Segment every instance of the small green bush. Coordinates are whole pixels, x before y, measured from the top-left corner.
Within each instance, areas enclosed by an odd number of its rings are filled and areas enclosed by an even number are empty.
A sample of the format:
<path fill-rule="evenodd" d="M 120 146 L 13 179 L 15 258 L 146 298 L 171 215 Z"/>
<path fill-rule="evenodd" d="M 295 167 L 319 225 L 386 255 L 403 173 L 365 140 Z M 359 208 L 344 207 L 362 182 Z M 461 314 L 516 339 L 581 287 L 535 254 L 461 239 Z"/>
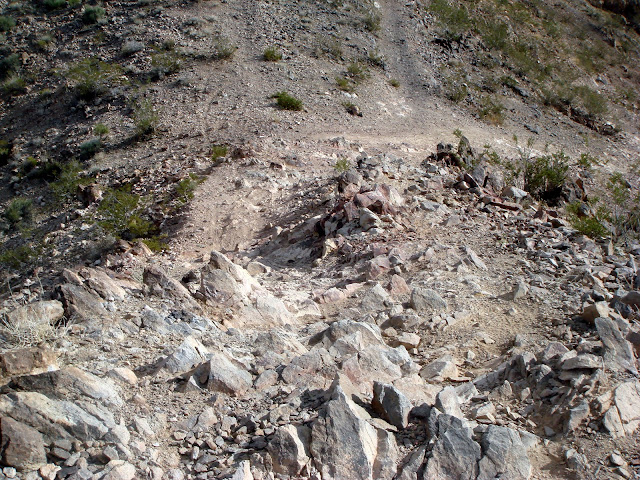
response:
<path fill-rule="evenodd" d="M 68 0 L 68 3 L 71 8 L 75 8 L 81 5 L 82 4 L 82 0 Z"/>
<path fill-rule="evenodd" d="M 71 83 L 77 94 L 82 99 L 89 100 L 106 93 L 111 87 L 122 83 L 121 72 L 121 66 L 107 63 L 95 58 L 88 58 L 80 61 L 70 67 L 66 72 L 66 76 Z"/>
<path fill-rule="evenodd" d="M 0 32 L 7 32 L 11 30 L 16 24 L 16 22 L 13 18 L 8 16 L 0 15 Z"/>
<path fill-rule="evenodd" d="M 379 31 L 381 27 L 381 15 L 375 12 L 368 12 L 365 16 L 363 20 L 363 24 L 366 30 L 373 33 Z"/>
<path fill-rule="evenodd" d="M 447 98 L 455 103 L 459 103 L 463 101 L 467 98 L 469 93 L 468 88 L 465 84 L 459 84 L 455 83 L 450 85 L 446 92 Z"/>
<path fill-rule="evenodd" d="M 26 82 L 23 78 L 16 74 L 11 74 L 2 84 L 2 88 L 5 94 L 11 96 L 23 94 L 27 92 Z"/>
<path fill-rule="evenodd" d="M 80 150 L 80 158 L 85 160 L 93 157 L 102 147 L 102 142 L 100 138 L 96 137 L 88 140 L 82 143 L 79 148 Z"/>
<path fill-rule="evenodd" d="M 343 54 L 343 48 L 342 43 L 340 39 L 327 36 L 325 37 L 319 42 L 321 50 L 326 54 L 332 57 L 336 60 L 340 60 Z"/>
<path fill-rule="evenodd" d="M 101 19 L 105 17 L 106 12 L 104 8 L 99 6 L 94 6 L 86 5 L 83 12 L 82 19 L 83 22 L 88 25 L 98 23 Z"/>
<path fill-rule="evenodd" d="M 66 0 L 44 0 L 43 4 L 44 4 L 45 8 L 50 11 L 58 10 L 66 7 L 67 3 Z"/>
<path fill-rule="evenodd" d="M 357 83 L 364 81 L 370 75 L 366 66 L 359 62 L 351 62 L 347 68 L 347 72 L 350 77 Z"/>
<path fill-rule="evenodd" d="M 283 58 L 282 54 L 277 47 L 273 46 L 265 49 L 263 53 L 263 59 L 266 61 L 277 62 Z"/>
<path fill-rule="evenodd" d="M 133 114 L 135 125 L 135 137 L 140 138 L 150 135 L 155 132 L 159 122 L 159 116 L 153 105 L 150 101 L 146 100 L 139 103 L 134 110 Z"/>
<path fill-rule="evenodd" d="M 353 92 L 355 89 L 355 84 L 348 78 L 341 76 L 336 76 L 335 79 L 337 85 L 340 90 L 347 92 Z"/>
<path fill-rule="evenodd" d="M 369 52 L 367 57 L 368 63 L 376 67 L 380 68 L 384 70 L 386 66 L 386 63 L 384 58 L 382 54 L 380 54 L 378 50 L 374 50 Z"/>
<path fill-rule="evenodd" d="M 11 157 L 12 152 L 13 148 L 13 144 L 9 141 L 4 139 L 0 139 L 0 166 L 4 166 L 8 162 Z"/>
<path fill-rule="evenodd" d="M 151 60 L 152 70 L 151 74 L 153 78 L 160 79 L 164 77 L 178 72 L 182 67 L 182 60 L 180 55 L 173 51 L 161 51 L 163 52 L 158 52 L 151 55 Z"/>
<path fill-rule="evenodd" d="M 79 186 L 84 185 L 88 185 L 94 181 L 94 177 L 83 174 L 83 169 L 81 165 L 78 161 L 72 161 L 63 165 L 57 162 L 43 162 L 34 172 L 37 176 L 48 180 L 52 180 L 49 186 L 58 202 L 64 203 L 69 202 L 75 199 L 77 195 Z"/>
<path fill-rule="evenodd" d="M 106 136 L 109 132 L 110 131 L 108 127 L 103 123 L 99 123 L 95 125 L 93 130 L 95 135 L 102 137 Z"/>
<path fill-rule="evenodd" d="M 3 250 L 0 254 L 0 264 L 16 269 L 23 265 L 31 263 L 31 261 L 40 255 L 41 248 L 35 248 L 29 245 L 22 245 L 17 247 Z"/>
<path fill-rule="evenodd" d="M 31 199 L 21 198 L 15 198 L 10 203 L 5 210 L 3 215 L 9 227 L 9 231 L 14 229 L 27 226 L 31 224 L 33 217 L 33 205 Z"/>
<path fill-rule="evenodd" d="M 35 170 L 38 165 L 38 161 L 35 157 L 29 156 L 24 160 L 20 166 L 20 175 L 21 177 L 27 175 L 28 175 Z"/>
<path fill-rule="evenodd" d="M 220 161 L 222 159 L 227 156 L 228 152 L 228 147 L 225 145 L 214 144 L 211 148 L 211 157 L 212 161 L 216 163 Z"/>
<path fill-rule="evenodd" d="M 570 222 L 573 227 L 581 233 L 591 238 L 595 239 L 607 236 L 609 233 L 608 229 L 595 217 L 585 217 L 581 218 L 576 216 L 577 217 L 570 217 Z"/>
<path fill-rule="evenodd" d="M 400 83 L 398 79 L 393 78 L 389 80 L 389 84 L 393 87 L 395 88 L 399 88 L 400 87 Z"/>
<path fill-rule="evenodd" d="M 175 192 L 178 202 L 182 205 L 187 203 L 194 198 L 194 193 L 197 186 L 203 182 L 203 178 L 202 178 L 197 175 L 193 174 L 189 174 L 189 176 L 181 180 L 177 183 L 175 188 Z"/>
<path fill-rule="evenodd" d="M 230 40 L 222 36 L 216 36 L 213 41 L 213 58 L 216 60 L 228 60 L 232 58 L 234 54 L 237 49 L 237 47 L 231 44 Z"/>
<path fill-rule="evenodd" d="M 303 105 L 302 101 L 292 96 L 285 91 L 274 93 L 271 98 L 275 98 L 277 103 L 278 107 L 285 110 L 296 111 L 300 111 L 303 109 Z"/>
<path fill-rule="evenodd" d="M 21 64 L 19 55 L 16 53 L 15 53 L 0 57 L 0 79 L 4 79 L 11 74 L 17 71 Z"/>
<path fill-rule="evenodd" d="M 46 33 L 37 38 L 37 39 L 35 43 L 41 50 L 47 50 L 49 47 L 54 41 L 54 39 L 52 35 L 48 33 Z"/>
<path fill-rule="evenodd" d="M 103 199 L 98 207 L 98 211 L 101 215 L 102 219 L 98 224 L 108 232 L 120 238 L 130 239 L 150 237 L 156 234 L 156 230 L 154 225 L 143 213 L 144 208 L 141 204 L 142 199 L 139 195 L 132 193 L 130 186 L 126 186 L 119 189 L 108 190 L 104 195 Z"/>
<path fill-rule="evenodd" d="M 538 198 L 542 198 L 562 186 L 566 180 L 569 167 L 568 157 L 562 152 L 552 154 L 533 158 L 526 162 L 523 173 L 524 177 L 524 190 Z"/>
<path fill-rule="evenodd" d="M 583 104 L 589 115 L 594 116 L 598 116 L 608 113 L 608 108 L 607 101 L 605 97 L 587 86 L 579 86 L 574 89 L 575 93 L 579 96 Z"/>
<path fill-rule="evenodd" d="M 504 110 L 504 106 L 498 101 L 490 97 L 484 97 L 481 101 L 479 107 L 479 114 L 482 119 L 492 124 L 497 125 L 501 125 L 504 120 L 503 114 Z"/>
<path fill-rule="evenodd" d="M 334 164 L 334 168 L 338 173 L 342 173 L 346 172 L 351 169 L 351 163 L 346 157 L 342 156 L 336 161 L 337 162 Z"/>

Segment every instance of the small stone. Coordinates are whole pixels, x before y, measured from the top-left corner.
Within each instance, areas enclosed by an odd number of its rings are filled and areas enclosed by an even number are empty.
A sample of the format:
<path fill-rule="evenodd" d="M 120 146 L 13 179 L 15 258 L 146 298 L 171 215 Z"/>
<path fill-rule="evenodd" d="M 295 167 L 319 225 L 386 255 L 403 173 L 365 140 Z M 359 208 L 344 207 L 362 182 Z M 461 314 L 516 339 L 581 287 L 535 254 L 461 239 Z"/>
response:
<path fill-rule="evenodd" d="M 109 376 L 123 383 L 131 385 L 136 385 L 138 380 L 136 375 L 133 371 L 128 368 L 124 367 L 119 367 L 111 370 L 108 373 Z"/>
<path fill-rule="evenodd" d="M 444 380 L 458 377 L 459 372 L 457 366 L 453 361 L 453 357 L 450 355 L 446 355 L 431 362 L 422 368 L 419 375 L 426 380 L 434 379 L 435 378 Z"/>
<path fill-rule="evenodd" d="M 596 318 L 601 317 L 605 318 L 609 316 L 610 312 L 609 306 L 604 302 L 597 302 L 586 307 L 583 310 L 581 317 L 584 321 L 590 324 L 593 324 Z"/>
<path fill-rule="evenodd" d="M 612 453 L 609 458 L 610 462 L 615 466 L 626 466 L 627 464 L 623 458 L 618 454 L 616 453 Z"/>
<path fill-rule="evenodd" d="M 410 303 L 412 308 L 418 312 L 425 313 L 435 313 L 446 310 L 448 306 L 447 302 L 436 292 L 434 290 L 423 288 L 414 288 L 411 294 L 411 298 Z"/>

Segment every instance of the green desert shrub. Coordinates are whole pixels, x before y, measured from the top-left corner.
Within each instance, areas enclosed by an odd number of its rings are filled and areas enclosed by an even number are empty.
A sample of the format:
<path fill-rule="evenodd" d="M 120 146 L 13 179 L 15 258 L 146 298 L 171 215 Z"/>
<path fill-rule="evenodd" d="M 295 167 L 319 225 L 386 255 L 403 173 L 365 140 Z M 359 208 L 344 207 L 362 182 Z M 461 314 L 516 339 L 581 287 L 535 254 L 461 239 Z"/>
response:
<path fill-rule="evenodd" d="M 102 123 L 99 123 L 95 125 L 93 129 L 94 135 L 96 135 L 100 137 L 106 136 L 109 132 L 109 127 Z"/>
<path fill-rule="evenodd" d="M 80 158 L 85 160 L 93 157 L 102 147 L 102 142 L 99 137 L 95 137 L 88 140 L 82 143 L 79 148 L 80 152 Z"/>
<path fill-rule="evenodd" d="M 108 190 L 104 195 L 103 199 L 98 207 L 98 211 L 103 218 L 98 223 L 103 229 L 117 237 L 127 239 L 151 237 L 157 233 L 154 225 L 143 213 L 144 209 L 141 196 L 131 192 L 130 186 L 126 186 L 121 188 Z"/>
<path fill-rule="evenodd" d="M 70 67 L 66 72 L 66 77 L 80 98 L 87 100 L 102 95 L 107 92 L 109 88 L 122 83 L 121 70 L 121 66 L 108 63 L 95 58 L 88 58 L 79 61 Z"/>
<path fill-rule="evenodd" d="M 135 137 L 140 138 L 150 135 L 154 133 L 159 123 L 159 115 L 150 101 L 146 100 L 141 102 L 135 107 L 133 115 L 135 124 Z"/>
<path fill-rule="evenodd" d="M 346 157 L 342 156 L 336 161 L 334 165 L 334 169 L 339 173 L 343 173 L 348 171 L 351 167 L 351 162 Z"/>
<path fill-rule="evenodd" d="M 88 25 L 97 23 L 105 17 L 106 10 L 103 7 L 97 6 L 86 5 L 83 12 L 82 17 L 83 22 Z"/>
<path fill-rule="evenodd" d="M 11 17 L 3 15 L 0 15 L 0 32 L 7 32 L 11 30 L 16 25 L 16 21 Z"/>
<path fill-rule="evenodd" d="M 566 180 L 569 167 L 569 158 L 562 152 L 536 157 L 531 159 L 526 162 L 523 170 L 524 182 L 524 189 L 535 197 L 541 198 L 559 188 L 563 185 Z"/>
<path fill-rule="evenodd" d="M 294 97 L 285 91 L 274 93 L 271 98 L 275 98 L 277 103 L 278 107 L 285 110 L 296 111 L 300 111 L 303 109 L 303 105 L 302 101 Z"/>
<path fill-rule="evenodd" d="M 10 53 L 0 57 L 0 79 L 4 79 L 12 74 L 15 74 L 19 68 L 21 63 L 19 55 L 16 53 Z"/>
<path fill-rule="evenodd" d="M 211 160 L 215 163 L 219 162 L 219 161 L 227 156 L 228 152 L 228 147 L 225 145 L 217 144 L 213 144 L 211 147 Z"/>
<path fill-rule="evenodd" d="M 263 53 L 263 59 L 266 61 L 277 62 L 283 58 L 282 54 L 277 47 L 273 46 L 265 49 Z"/>
<path fill-rule="evenodd" d="M 52 11 L 61 9 L 66 7 L 67 3 L 66 0 L 44 0 L 43 4 L 47 10 Z"/>
<path fill-rule="evenodd" d="M 376 12 L 370 11 L 365 16 L 363 20 L 363 24 L 366 30 L 373 33 L 379 31 L 381 27 L 381 19 L 382 19 L 380 14 Z"/>
<path fill-rule="evenodd" d="M 237 49 L 237 47 L 230 42 L 230 40 L 225 37 L 221 36 L 216 36 L 213 40 L 213 58 L 216 60 L 228 60 L 232 58 L 234 54 Z"/>
<path fill-rule="evenodd" d="M 11 74 L 2 84 L 3 92 L 7 95 L 11 96 L 23 94 L 27 92 L 26 81 L 22 77 L 17 74 Z"/>
<path fill-rule="evenodd" d="M 33 217 L 33 205 L 31 200 L 26 198 L 15 198 L 10 203 L 5 210 L 3 214 L 5 220 L 8 225 L 9 230 L 13 230 L 21 227 L 25 227 L 31 224 Z"/>

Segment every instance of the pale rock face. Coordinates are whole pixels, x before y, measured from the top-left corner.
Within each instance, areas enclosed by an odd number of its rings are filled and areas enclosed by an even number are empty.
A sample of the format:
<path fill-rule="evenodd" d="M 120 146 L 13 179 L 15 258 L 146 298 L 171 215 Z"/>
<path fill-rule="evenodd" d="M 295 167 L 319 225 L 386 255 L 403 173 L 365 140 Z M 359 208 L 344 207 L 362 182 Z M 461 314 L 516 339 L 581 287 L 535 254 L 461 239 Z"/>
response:
<path fill-rule="evenodd" d="M 321 472 L 323 480 L 361 479 L 366 480 L 393 478 L 398 453 L 394 437 L 384 430 L 376 428 L 367 422 L 368 415 L 348 398 L 338 384 L 333 390 L 332 398 L 325 405 L 322 413 L 312 426 L 311 450 L 316 468 Z"/>

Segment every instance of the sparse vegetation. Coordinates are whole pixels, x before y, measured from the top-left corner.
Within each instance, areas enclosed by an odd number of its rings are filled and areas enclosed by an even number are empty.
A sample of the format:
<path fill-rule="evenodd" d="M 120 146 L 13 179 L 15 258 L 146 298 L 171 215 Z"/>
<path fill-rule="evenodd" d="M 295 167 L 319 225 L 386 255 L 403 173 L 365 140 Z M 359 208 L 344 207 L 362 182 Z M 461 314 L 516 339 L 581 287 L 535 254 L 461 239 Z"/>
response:
<path fill-rule="evenodd" d="M 56 162 L 46 162 L 33 172 L 38 172 L 38 177 L 53 181 L 49 185 L 57 200 L 62 203 L 68 202 L 76 198 L 79 186 L 88 184 L 92 182 L 92 177 L 82 174 L 83 170 L 81 164 L 75 160 L 63 165 Z"/>
<path fill-rule="evenodd" d="M 26 82 L 22 77 L 17 74 L 11 74 L 2 84 L 2 89 L 5 94 L 10 96 L 19 95 L 25 93 L 27 89 Z"/>
<path fill-rule="evenodd" d="M 84 159 L 88 159 L 93 157 L 102 147 L 102 143 L 101 138 L 98 137 L 87 140 L 80 145 L 80 158 Z"/>
<path fill-rule="evenodd" d="M 355 84 L 347 78 L 343 76 L 336 76 L 335 79 L 338 88 L 343 91 L 348 92 L 353 92 L 355 89 Z"/>
<path fill-rule="evenodd" d="M 159 51 L 151 55 L 151 63 L 152 67 L 151 76 L 154 79 L 160 79 L 164 77 L 178 72 L 182 67 L 182 60 L 180 55 L 173 51 Z"/>
<path fill-rule="evenodd" d="M 280 109 L 294 111 L 300 111 L 303 109 L 303 105 L 302 101 L 294 97 L 285 91 L 274 93 L 271 98 L 275 98 L 277 104 Z"/>
<path fill-rule="evenodd" d="M 369 51 L 367 58 L 369 64 L 382 69 L 385 69 L 386 63 L 384 57 L 380 54 L 378 50 L 371 50 L 373 51 Z"/>
<path fill-rule="evenodd" d="M 216 36 L 213 41 L 213 53 L 212 55 L 215 60 L 230 60 L 233 56 L 237 48 L 237 47 L 230 42 L 230 40 L 225 37 L 221 36 Z"/>
<path fill-rule="evenodd" d="M 106 11 L 103 7 L 97 6 L 85 5 L 82 17 L 82 21 L 86 24 L 93 24 L 97 23 L 103 19 L 105 15 Z"/>
<path fill-rule="evenodd" d="M 145 100 L 138 103 L 135 108 L 133 114 L 135 125 L 135 132 L 134 136 L 139 139 L 150 135 L 154 133 L 159 123 L 159 115 L 150 100 Z"/>
<path fill-rule="evenodd" d="M 50 342 L 58 338 L 65 336 L 67 332 L 67 327 L 64 322 L 53 325 L 38 315 L 26 315 L 20 318 L 16 321 L 10 321 L 8 317 L 4 315 L 0 317 L 0 334 L 5 340 L 9 346 L 15 347 L 28 347 L 38 345 L 44 342 Z M 24 263 L 32 256 L 27 254 L 25 259 L 25 251 L 14 252 L 4 258 L 9 252 L 4 252 L 0 258 L 0 263 L 8 263 L 19 264 Z"/>
<path fill-rule="evenodd" d="M 99 123 L 95 125 L 93 130 L 94 134 L 100 137 L 104 137 L 104 136 L 108 135 L 109 131 L 110 131 L 108 127 L 104 124 L 103 123 Z"/>
<path fill-rule="evenodd" d="M 18 197 L 12 200 L 4 211 L 3 216 L 8 226 L 8 230 L 14 230 L 19 228 L 23 228 L 30 225 L 33 219 L 33 205 L 30 199 Z"/>
<path fill-rule="evenodd" d="M 214 144 L 211 148 L 211 158 L 214 163 L 218 163 L 219 161 L 227 156 L 228 152 L 228 147 L 225 145 Z"/>
<path fill-rule="evenodd" d="M 565 208 L 569 221 L 574 228 L 581 233 L 591 238 L 595 239 L 607 236 L 610 233 L 606 227 L 598 217 L 598 214 L 594 215 L 590 215 L 582 212 L 582 202 L 572 202 L 574 203 L 567 204 Z"/>
<path fill-rule="evenodd" d="M 365 16 L 363 20 L 363 24 L 366 30 L 370 32 L 378 32 L 381 27 L 381 16 L 378 12 L 370 11 Z"/>
<path fill-rule="evenodd" d="M 337 60 L 341 60 L 343 53 L 343 48 L 341 40 L 338 38 L 328 36 L 323 38 L 319 43 L 321 51 Z"/>
<path fill-rule="evenodd" d="M 33 245 L 21 245 L 11 248 L 3 248 L 0 252 L 0 264 L 10 268 L 17 269 L 24 265 L 29 264 L 39 258 L 41 249 Z"/>
<path fill-rule="evenodd" d="M 533 158 L 525 163 L 523 172 L 524 178 L 524 189 L 535 197 L 540 198 L 545 198 L 551 195 L 565 183 L 569 166 L 569 159 L 562 151 L 548 155 L 540 156 Z"/>
<path fill-rule="evenodd" d="M 191 173 L 188 177 L 184 178 L 177 183 L 175 189 L 175 194 L 179 205 L 184 205 L 194 198 L 194 192 L 198 185 L 202 183 L 204 179 L 195 174 Z"/>
<path fill-rule="evenodd" d="M 0 167 L 6 164 L 10 158 L 12 153 L 13 145 L 10 141 L 4 139 L 0 139 Z"/>
<path fill-rule="evenodd" d="M 492 124 L 497 125 L 501 125 L 504 120 L 503 114 L 504 110 L 504 107 L 501 102 L 491 97 L 484 97 L 480 102 L 479 110 L 479 114 L 481 118 Z"/>
<path fill-rule="evenodd" d="M 11 17 L 3 15 L 0 15 L 0 32 L 7 32 L 11 30 L 16 25 L 16 21 Z"/>
<path fill-rule="evenodd" d="M 52 11 L 61 9 L 66 7 L 68 1 L 64 0 L 44 0 L 43 4 L 47 10 Z"/>
<path fill-rule="evenodd" d="M 106 192 L 98 208 L 98 210 L 103 219 L 98 222 L 101 227 L 118 238 L 130 239 L 151 237 L 157 233 L 154 224 L 148 219 L 144 213 L 144 202 L 140 195 L 131 192 L 131 186 L 125 186 L 118 189 L 111 189 Z"/>
<path fill-rule="evenodd" d="M 336 162 L 334 165 L 334 169 L 335 169 L 337 173 L 342 173 L 346 172 L 351 169 L 351 163 L 348 159 L 347 157 L 341 156 Z"/>
<path fill-rule="evenodd" d="M 398 79 L 393 78 L 389 80 L 389 84 L 393 87 L 395 88 L 399 88 L 400 87 L 400 83 Z"/>
<path fill-rule="evenodd" d="M 76 63 L 67 70 L 66 76 L 77 93 L 80 98 L 87 100 L 100 96 L 106 93 L 108 89 L 123 82 L 121 75 L 121 68 L 117 65 L 108 63 L 95 58 L 87 58 Z"/>
<path fill-rule="evenodd" d="M 265 49 L 263 53 L 263 57 L 264 61 L 277 62 L 283 58 L 282 54 L 277 47 L 273 46 Z"/>
<path fill-rule="evenodd" d="M 13 54 L 3 55 L 0 59 L 0 79 L 3 79 L 12 74 L 15 74 L 20 66 L 21 63 L 18 54 L 12 53 Z"/>

